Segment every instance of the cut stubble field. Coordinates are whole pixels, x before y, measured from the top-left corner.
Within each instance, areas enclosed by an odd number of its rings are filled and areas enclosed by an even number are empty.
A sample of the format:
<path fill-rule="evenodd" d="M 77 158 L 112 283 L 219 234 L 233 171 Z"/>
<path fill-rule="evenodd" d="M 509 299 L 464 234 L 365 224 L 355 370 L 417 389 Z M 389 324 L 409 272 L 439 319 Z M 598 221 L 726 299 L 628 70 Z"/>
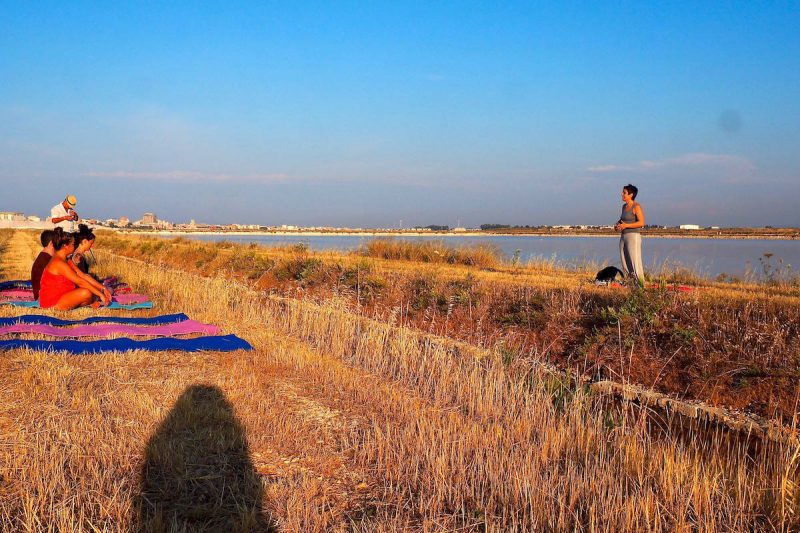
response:
<path fill-rule="evenodd" d="M 509 282 L 537 303 L 543 290 L 568 292 L 582 275 L 540 270 L 519 271 L 495 264 L 491 273 L 474 266 L 419 264 L 354 256 L 336 258 L 297 250 L 232 249 L 191 243 L 98 237 L 98 271 L 116 274 L 157 302 L 153 314 L 183 312 L 250 340 L 254 352 L 185 354 L 139 352 L 85 357 L 17 350 L 0 354 L 0 529 L 77 531 L 182 530 L 383 530 L 609 530 L 788 530 L 800 527 L 800 449 L 796 442 L 765 443 L 757 449 L 714 428 L 692 434 L 671 431 L 665 421 L 633 406 L 598 397 L 535 362 L 547 362 L 545 347 L 522 330 L 545 327 L 550 304 L 581 314 L 565 303 L 581 299 L 543 300 L 542 306 L 504 308 L 499 327 L 483 325 L 498 302 L 485 284 L 478 293 L 450 283 L 471 275 L 481 283 Z M 37 250 L 32 232 L 0 232 L 3 278 L 23 278 Z M 648 300 L 632 310 L 623 295 L 599 329 L 629 327 L 644 337 L 675 301 L 664 295 L 667 304 L 648 312 Z M 389 304 L 392 287 L 407 287 L 401 276 L 431 272 L 433 281 L 403 306 Z M 792 289 L 763 288 L 763 310 L 798 299 Z M 342 283 L 333 289 L 321 265 L 340 264 Z M 654 314 L 647 325 L 638 324 L 637 310 Z M 734 302 L 740 290 L 709 286 L 707 293 L 728 290 Z M 796 347 L 796 334 L 790 329 L 780 341 Z M 636 353 L 638 342 L 614 355 Z M 515 305 L 514 291 L 500 294 Z M 12 309 L 0 307 L 0 316 L 13 316 Z M 580 349 L 566 340 L 560 349 Z M 89 316 L 82 309 L 69 317 Z M 593 344 L 582 355 L 590 360 Z"/>

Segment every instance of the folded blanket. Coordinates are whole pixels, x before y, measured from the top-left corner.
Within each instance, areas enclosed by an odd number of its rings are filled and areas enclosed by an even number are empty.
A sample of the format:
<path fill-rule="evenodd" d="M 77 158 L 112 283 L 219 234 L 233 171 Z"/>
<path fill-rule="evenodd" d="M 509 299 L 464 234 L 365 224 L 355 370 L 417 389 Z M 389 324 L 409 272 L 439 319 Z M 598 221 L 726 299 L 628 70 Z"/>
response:
<path fill-rule="evenodd" d="M 105 286 L 116 291 L 122 289 L 126 289 L 130 292 L 130 288 L 127 283 L 120 281 L 115 277 L 110 277 L 102 280 L 101 283 Z"/>
<path fill-rule="evenodd" d="M 147 295 L 132 293 L 126 294 L 113 294 L 113 301 L 119 303 L 123 305 L 128 305 L 146 302 L 150 300 Z"/>
<path fill-rule="evenodd" d="M 122 309 L 126 310 L 149 309 L 153 308 L 153 303 L 149 301 L 131 304 L 122 304 L 118 302 L 113 302 L 109 305 L 101 308 L 102 309 L 120 310 Z M 16 300 L 6 301 L 0 300 L 0 305 L 10 305 L 18 307 L 33 308 L 39 308 L 39 301 L 22 301 Z"/>
<path fill-rule="evenodd" d="M 76 341 L 72 340 L 50 341 L 20 339 L 0 340 L 0 350 L 8 350 L 22 348 L 28 348 L 34 350 L 60 352 L 65 351 L 74 355 L 110 352 L 124 352 L 136 350 L 159 351 L 182 351 L 186 352 L 252 350 L 252 346 L 244 340 L 234 335 L 213 336 L 184 339 L 178 339 L 170 337 L 137 341 L 127 338 L 91 341 Z"/>
<path fill-rule="evenodd" d="M 169 324 L 149 326 L 143 326 L 119 324 L 93 324 L 81 325 L 67 328 L 41 324 L 18 324 L 0 327 L 0 335 L 15 334 L 39 334 L 57 337 L 77 338 L 82 337 L 109 337 L 121 334 L 135 336 L 174 336 L 192 334 L 216 335 L 220 334 L 220 328 L 214 325 L 206 324 L 191 320 Z"/>
<path fill-rule="evenodd" d="M 45 315 L 24 315 L 16 317 L 0 318 L 0 326 L 5 326 L 17 324 L 45 324 L 55 326 L 67 326 L 102 323 L 148 325 L 172 324 L 189 320 L 189 317 L 183 313 L 179 313 L 152 317 L 130 317 L 108 316 L 96 316 L 90 317 L 80 320 L 67 320 Z"/>

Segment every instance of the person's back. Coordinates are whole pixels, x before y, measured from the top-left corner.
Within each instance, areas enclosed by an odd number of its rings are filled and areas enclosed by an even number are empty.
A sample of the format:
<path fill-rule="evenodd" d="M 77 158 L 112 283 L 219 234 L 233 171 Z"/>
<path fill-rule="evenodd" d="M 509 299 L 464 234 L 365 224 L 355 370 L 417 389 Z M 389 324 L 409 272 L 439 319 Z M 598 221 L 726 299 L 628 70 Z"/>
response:
<path fill-rule="evenodd" d="M 42 274 L 54 254 L 52 243 L 53 230 L 46 230 L 41 233 L 40 240 L 43 247 L 32 266 L 31 273 L 31 283 L 33 291 L 33 296 L 35 300 L 39 299 Z"/>
<path fill-rule="evenodd" d="M 43 271 L 41 278 L 40 301 L 40 307 L 44 309 L 55 306 L 60 301 L 61 297 L 77 288 L 75 284 L 63 275 L 56 273 L 56 269 L 48 263 L 48 267 Z M 64 262 L 54 257 L 50 262 Z"/>

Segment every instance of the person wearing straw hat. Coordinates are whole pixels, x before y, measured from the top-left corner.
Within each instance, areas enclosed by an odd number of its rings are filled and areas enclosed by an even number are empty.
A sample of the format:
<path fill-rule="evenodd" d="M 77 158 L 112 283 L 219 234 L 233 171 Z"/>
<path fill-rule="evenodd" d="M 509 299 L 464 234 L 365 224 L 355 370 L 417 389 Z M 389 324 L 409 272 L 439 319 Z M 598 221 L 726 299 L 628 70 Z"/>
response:
<path fill-rule="evenodd" d="M 62 202 L 54 206 L 51 210 L 51 214 L 50 221 L 57 227 L 61 227 L 66 232 L 75 232 L 75 223 L 80 219 L 74 208 L 78 202 L 74 195 L 68 195 Z"/>

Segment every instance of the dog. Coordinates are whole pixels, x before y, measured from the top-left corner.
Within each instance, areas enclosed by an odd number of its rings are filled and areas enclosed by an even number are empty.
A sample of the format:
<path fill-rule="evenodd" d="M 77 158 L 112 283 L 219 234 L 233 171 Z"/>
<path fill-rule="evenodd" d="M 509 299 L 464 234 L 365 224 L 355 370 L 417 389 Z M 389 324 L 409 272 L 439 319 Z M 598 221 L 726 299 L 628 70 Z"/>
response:
<path fill-rule="evenodd" d="M 608 284 L 617 281 L 618 277 L 621 281 L 624 277 L 624 273 L 618 268 L 613 266 L 608 266 L 598 271 L 595 278 L 595 283 L 602 284 Z"/>

